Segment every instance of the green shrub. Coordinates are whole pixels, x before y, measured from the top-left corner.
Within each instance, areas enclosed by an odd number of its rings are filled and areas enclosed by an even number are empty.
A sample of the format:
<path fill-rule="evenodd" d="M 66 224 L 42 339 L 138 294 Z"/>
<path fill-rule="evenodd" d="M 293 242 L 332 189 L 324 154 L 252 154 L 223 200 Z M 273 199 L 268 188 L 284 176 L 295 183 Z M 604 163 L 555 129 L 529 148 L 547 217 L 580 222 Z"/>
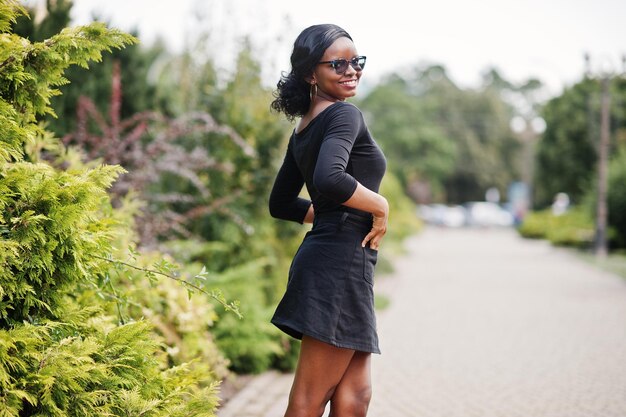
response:
<path fill-rule="evenodd" d="M 560 216 L 555 216 L 554 222 L 549 230 L 547 237 L 550 242 L 556 245 L 578 247 L 583 248 L 591 246 L 593 244 L 595 232 L 593 221 L 591 217 L 586 211 L 578 209 L 574 209 Z"/>
<path fill-rule="evenodd" d="M 518 230 L 521 235 L 527 238 L 547 239 L 553 244 L 562 246 L 587 247 L 593 243 L 594 235 L 594 224 L 592 218 L 584 208 L 574 208 L 561 215 L 553 215 L 551 210 L 547 210 L 529 213 L 524 219 Z"/>
<path fill-rule="evenodd" d="M 178 282 L 168 279 L 162 279 L 152 282 L 146 279 L 143 272 L 122 269 L 120 274 L 110 274 L 121 301 L 127 303 L 122 307 L 131 320 L 144 319 L 152 323 L 155 332 L 161 339 L 161 344 L 167 363 L 173 366 L 179 366 L 187 363 L 189 368 L 194 369 L 198 366 L 211 369 L 205 376 L 206 381 L 217 382 L 228 376 L 228 361 L 218 349 L 211 331 L 219 317 L 210 298 L 200 292 L 190 297 L 186 288 Z M 148 268 L 162 260 L 165 256 L 160 253 L 144 254 L 134 261 L 136 265 Z M 231 313 L 227 315 L 237 316 Z"/>
<path fill-rule="evenodd" d="M 231 315 L 227 315 L 221 318 L 214 330 L 217 344 L 220 349 L 229 360 L 231 369 L 238 374 L 260 373 L 268 369 L 272 364 L 273 358 L 283 355 L 279 331 L 270 322 L 271 312 L 257 307 L 243 309 L 244 319 L 238 320 Z"/>
<path fill-rule="evenodd" d="M 300 348 L 300 341 L 289 336 L 283 333 L 279 333 L 278 338 L 281 348 L 281 353 L 273 356 L 272 368 L 284 372 L 292 372 L 296 367 L 299 356 Z"/>
<path fill-rule="evenodd" d="M 55 87 L 64 83 L 63 72 L 71 64 L 86 66 L 87 62 L 100 59 L 100 53 L 135 41 L 132 37 L 98 24 L 64 30 L 44 42 L 32 43 L 9 32 L 12 20 L 25 10 L 12 0 L 0 0 L 0 166 L 0 414 L 4 417 L 50 416 L 56 417 L 137 416 L 209 417 L 215 415 L 217 386 L 206 364 L 170 366 L 161 350 L 161 338 L 154 333 L 152 324 L 144 320 L 122 322 L 121 315 L 110 314 L 121 293 L 109 285 L 113 264 L 106 260 L 116 250 L 112 243 L 126 232 L 126 226 L 115 219 L 106 190 L 122 170 L 118 167 L 104 166 L 60 169 L 41 161 L 44 150 L 51 157 L 71 157 L 71 153 L 61 156 L 62 145 L 37 122 L 37 117 L 50 112 L 49 98 L 57 93 Z"/>
<path fill-rule="evenodd" d="M 165 245 L 174 258 L 187 264 L 188 268 L 199 268 L 203 263 L 209 266 L 208 282 L 220 288 L 228 299 L 235 299 L 241 302 L 243 318 L 240 320 L 231 314 L 221 314 L 216 311 L 216 318 L 211 333 L 222 355 L 227 358 L 229 369 L 239 374 L 259 373 L 271 368 L 286 371 L 294 369 L 298 354 L 298 342 L 285 335 L 272 325 L 270 321 L 273 311 L 284 290 L 289 264 L 291 260 L 290 252 L 295 253 L 297 246 L 305 232 L 306 227 L 300 227 L 271 219 L 268 215 L 261 224 L 255 224 L 255 236 L 247 244 L 246 249 L 257 255 L 253 260 L 232 266 L 233 260 L 228 258 L 238 249 L 230 242 L 171 241 Z M 220 262 L 207 262 L 222 257 Z"/>
<path fill-rule="evenodd" d="M 170 368 L 161 353 L 161 342 L 152 331 L 152 325 L 144 320 L 120 324 L 119 318 L 103 312 L 111 309 L 108 301 L 92 295 L 102 294 L 101 281 L 110 274 L 111 264 L 103 260 L 113 250 L 111 243 L 119 226 L 101 208 L 108 204 L 105 188 L 114 178 L 118 169 L 110 167 L 79 171 L 58 171 L 47 165 L 19 162 L 3 164 L 0 176 L 0 200 L 3 249 L 0 266 L 0 285 L 2 298 L 0 317 L 0 402 L 4 416 L 48 415 L 53 416 L 149 415 L 154 416 L 211 416 L 216 405 L 215 383 L 206 364 L 192 368 L 187 365 Z M 98 288 L 93 294 L 88 293 L 88 288 Z"/>
<path fill-rule="evenodd" d="M 588 247 L 593 243 L 595 235 L 595 224 L 592 212 L 595 210 L 596 200 L 596 189 L 590 189 L 585 196 L 581 205 L 567 212 L 561 216 L 554 216 L 549 209 L 542 211 L 528 213 L 518 230 L 521 235 L 528 238 L 545 238 L 558 245 L 581 247 Z M 626 149 L 621 148 L 610 161 L 607 199 L 608 211 L 608 237 L 613 245 L 621 248 L 626 247 L 626 186 Z"/>
<path fill-rule="evenodd" d="M 242 304 L 243 319 L 239 320 L 231 314 L 223 315 L 217 319 L 213 332 L 217 345 L 230 362 L 230 369 L 238 373 L 259 373 L 265 371 L 271 366 L 273 358 L 283 354 L 280 332 L 270 322 L 272 307 L 268 300 L 268 295 L 265 286 L 271 284 L 266 274 L 266 269 L 269 265 L 267 259 L 260 258 L 238 266 L 229 268 L 220 274 L 214 274 L 211 281 L 222 289 L 226 297 L 238 299 Z"/>
<path fill-rule="evenodd" d="M 402 251 L 402 244 L 405 238 L 419 231 L 423 225 L 416 213 L 416 206 L 405 193 L 399 180 L 392 172 L 387 172 L 382 182 L 380 191 L 381 195 L 385 196 L 389 203 L 390 211 L 388 226 L 388 230 L 383 243 L 383 249 L 381 255 Z"/>
<path fill-rule="evenodd" d="M 530 212 L 524 217 L 523 221 L 517 230 L 524 238 L 543 239 L 547 238 L 548 229 L 554 216 L 550 210 L 540 211 Z"/>

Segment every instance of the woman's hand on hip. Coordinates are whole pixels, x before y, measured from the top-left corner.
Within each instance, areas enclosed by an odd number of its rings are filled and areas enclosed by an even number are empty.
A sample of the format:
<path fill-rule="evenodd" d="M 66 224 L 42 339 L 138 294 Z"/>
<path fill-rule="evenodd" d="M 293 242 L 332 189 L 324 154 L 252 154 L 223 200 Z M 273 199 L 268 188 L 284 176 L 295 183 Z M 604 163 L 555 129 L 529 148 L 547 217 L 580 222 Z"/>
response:
<path fill-rule="evenodd" d="M 368 245 L 371 249 L 378 250 L 385 234 L 386 234 L 389 211 L 387 200 L 381 196 L 382 200 L 385 201 L 383 205 L 384 209 L 377 213 L 373 214 L 373 222 L 371 231 L 368 233 L 362 242 L 362 246 L 364 247 Z"/>
<path fill-rule="evenodd" d="M 387 223 L 389 211 L 389 204 L 385 197 L 368 189 L 361 184 L 357 182 L 357 188 L 351 197 L 342 204 L 348 207 L 354 208 L 371 213 L 373 216 L 373 223 L 371 231 L 368 233 L 362 242 L 363 248 L 369 244 L 370 248 L 378 250 L 382 239 L 387 230 Z"/>

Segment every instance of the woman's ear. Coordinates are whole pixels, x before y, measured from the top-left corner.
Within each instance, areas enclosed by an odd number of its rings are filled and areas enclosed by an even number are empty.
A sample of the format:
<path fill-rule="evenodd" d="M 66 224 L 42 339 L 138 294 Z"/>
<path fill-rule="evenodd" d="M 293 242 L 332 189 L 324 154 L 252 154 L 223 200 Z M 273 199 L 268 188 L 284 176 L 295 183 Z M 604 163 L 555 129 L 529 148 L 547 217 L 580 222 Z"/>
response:
<path fill-rule="evenodd" d="M 316 84 L 315 75 L 316 74 L 311 74 L 313 75 L 304 78 L 306 82 L 312 85 Z"/>

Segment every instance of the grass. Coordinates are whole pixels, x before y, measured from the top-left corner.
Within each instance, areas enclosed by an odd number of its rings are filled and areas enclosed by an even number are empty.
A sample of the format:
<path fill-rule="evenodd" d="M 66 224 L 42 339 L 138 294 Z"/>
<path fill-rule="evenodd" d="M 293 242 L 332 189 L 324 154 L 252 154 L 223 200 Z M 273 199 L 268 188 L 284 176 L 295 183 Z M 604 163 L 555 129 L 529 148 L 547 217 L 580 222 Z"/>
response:
<path fill-rule="evenodd" d="M 626 252 L 612 253 L 605 258 L 597 258 L 592 252 L 575 251 L 576 255 L 587 262 L 602 269 L 616 274 L 626 279 Z"/>

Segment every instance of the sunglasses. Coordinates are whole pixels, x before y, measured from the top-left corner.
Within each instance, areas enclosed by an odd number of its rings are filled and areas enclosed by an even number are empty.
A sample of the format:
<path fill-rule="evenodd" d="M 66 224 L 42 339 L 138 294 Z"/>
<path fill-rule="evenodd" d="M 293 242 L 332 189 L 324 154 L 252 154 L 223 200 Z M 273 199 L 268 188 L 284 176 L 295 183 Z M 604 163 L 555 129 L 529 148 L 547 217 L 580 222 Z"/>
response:
<path fill-rule="evenodd" d="M 355 71 L 362 71 L 364 67 L 366 60 L 366 56 L 358 56 L 349 60 L 343 59 L 339 59 L 328 61 L 322 61 L 317 64 L 329 64 L 334 69 L 337 74 L 344 74 L 348 70 L 348 66 L 351 65 Z"/>

